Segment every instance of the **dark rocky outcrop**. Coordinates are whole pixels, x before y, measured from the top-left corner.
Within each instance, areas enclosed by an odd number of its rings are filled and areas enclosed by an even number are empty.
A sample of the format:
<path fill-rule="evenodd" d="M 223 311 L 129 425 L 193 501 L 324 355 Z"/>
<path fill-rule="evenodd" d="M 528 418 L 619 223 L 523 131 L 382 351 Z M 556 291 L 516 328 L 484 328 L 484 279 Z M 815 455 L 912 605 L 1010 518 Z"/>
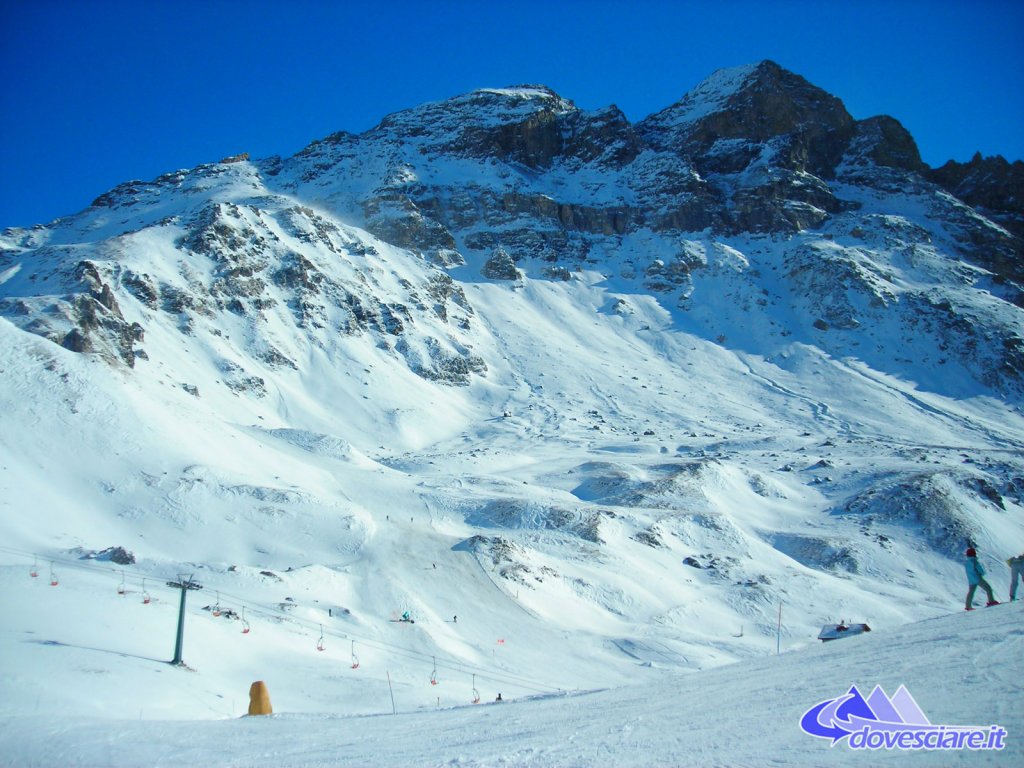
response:
<path fill-rule="evenodd" d="M 1009 162 L 1001 156 L 983 157 L 977 152 L 969 162 L 961 163 L 951 160 L 927 174 L 930 179 L 966 203 L 981 210 L 1020 238 L 1024 238 L 1024 161 Z"/>
<path fill-rule="evenodd" d="M 879 116 L 856 122 L 855 132 L 846 151 L 846 160 L 920 173 L 927 170 L 926 164 L 922 161 L 915 141 L 908 131 L 894 118 L 887 116 Z"/>
<path fill-rule="evenodd" d="M 831 175 L 855 129 L 855 123 L 840 100 L 773 62 L 765 61 L 757 65 L 718 72 L 675 104 L 639 123 L 636 128 L 643 141 L 659 150 L 676 152 L 694 160 L 702 173 L 737 173 L 761 157 L 762 145 L 772 145 L 774 165 L 826 177 Z"/>
<path fill-rule="evenodd" d="M 514 281 L 521 279 L 522 275 L 515 265 L 515 262 L 505 249 L 498 247 L 485 264 L 481 272 L 483 276 L 493 280 Z"/>

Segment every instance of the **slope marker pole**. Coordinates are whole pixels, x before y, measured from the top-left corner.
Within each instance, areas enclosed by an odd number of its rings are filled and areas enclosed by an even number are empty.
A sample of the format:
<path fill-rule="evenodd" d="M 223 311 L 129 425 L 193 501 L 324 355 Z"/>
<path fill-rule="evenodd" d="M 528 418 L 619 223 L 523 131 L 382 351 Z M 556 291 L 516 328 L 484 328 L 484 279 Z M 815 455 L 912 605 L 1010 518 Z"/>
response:
<path fill-rule="evenodd" d="M 781 654 L 780 653 L 781 639 L 781 628 L 782 606 L 782 602 L 780 602 L 779 607 L 778 613 L 777 634 L 777 655 Z"/>

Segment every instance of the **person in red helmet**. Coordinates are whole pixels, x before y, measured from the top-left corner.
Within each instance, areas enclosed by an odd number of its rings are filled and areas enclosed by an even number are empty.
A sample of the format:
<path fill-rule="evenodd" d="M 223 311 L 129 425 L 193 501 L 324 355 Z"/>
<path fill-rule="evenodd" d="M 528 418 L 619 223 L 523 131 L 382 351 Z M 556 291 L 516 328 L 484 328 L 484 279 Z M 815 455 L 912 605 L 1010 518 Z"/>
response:
<path fill-rule="evenodd" d="M 973 598 L 977 587 L 981 586 L 986 593 L 988 598 L 987 606 L 997 605 L 999 601 L 996 601 L 991 587 L 984 578 L 985 570 L 983 566 L 977 559 L 977 552 L 972 546 L 965 551 L 965 569 L 969 586 L 966 598 L 965 611 L 973 610 Z"/>

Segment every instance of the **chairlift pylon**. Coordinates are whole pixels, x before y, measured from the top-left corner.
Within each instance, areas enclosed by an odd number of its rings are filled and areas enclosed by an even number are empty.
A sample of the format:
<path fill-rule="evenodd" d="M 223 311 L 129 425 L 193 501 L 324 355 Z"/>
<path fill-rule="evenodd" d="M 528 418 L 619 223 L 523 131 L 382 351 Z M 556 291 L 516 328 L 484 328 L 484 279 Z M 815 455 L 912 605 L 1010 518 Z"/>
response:
<path fill-rule="evenodd" d="M 352 660 L 351 665 L 351 669 L 355 669 L 359 668 L 360 664 L 359 660 L 355 653 L 354 648 L 354 640 L 352 640 L 351 645 L 351 656 Z"/>
<path fill-rule="evenodd" d="M 431 685 L 438 685 L 436 659 L 436 657 L 432 657 L 433 663 L 433 670 L 431 674 L 430 681 Z"/>
<path fill-rule="evenodd" d="M 251 629 L 249 622 L 245 619 L 245 606 L 243 605 L 241 609 L 242 634 L 248 634 Z"/>
<path fill-rule="evenodd" d="M 318 651 L 324 651 L 326 647 L 325 645 L 323 633 L 322 624 L 320 626 L 320 636 L 317 642 L 316 647 Z"/>
<path fill-rule="evenodd" d="M 479 692 L 475 685 L 475 674 L 473 674 L 472 691 L 472 704 L 479 704 L 481 699 Z"/>
<path fill-rule="evenodd" d="M 125 596 L 127 591 L 124 571 L 122 568 L 121 573 L 121 581 L 117 589 L 117 593 L 121 596 Z"/>
<path fill-rule="evenodd" d="M 222 612 L 219 603 L 219 591 L 215 591 L 216 595 L 215 603 L 212 609 L 212 615 L 216 617 L 220 616 Z"/>
<path fill-rule="evenodd" d="M 50 586 L 57 586 L 59 583 L 59 581 L 54 570 L 53 564 L 51 561 L 50 566 Z"/>
<path fill-rule="evenodd" d="M 30 569 L 30 577 L 34 578 L 38 577 L 38 565 L 36 557 L 34 556 L 32 565 Z"/>
<path fill-rule="evenodd" d="M 151 598 L 148 592 L 145 587 L 145 580 L 143 577 L 142 584 L 142 604 L 148 604 L 151 602 Z"/>

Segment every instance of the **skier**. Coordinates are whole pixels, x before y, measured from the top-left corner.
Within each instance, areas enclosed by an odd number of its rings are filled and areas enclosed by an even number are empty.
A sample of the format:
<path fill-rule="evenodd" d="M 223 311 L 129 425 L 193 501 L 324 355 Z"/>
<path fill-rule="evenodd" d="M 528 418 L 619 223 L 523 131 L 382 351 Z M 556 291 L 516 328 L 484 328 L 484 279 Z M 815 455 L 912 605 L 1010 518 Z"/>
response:
<path fill-rule="evenodd" d="M 1010 568 L 1010 577 L 1011 581 L 1010 588 L 1010 602 L 1015 601 L 1017 588 L 1018 580 L 1024 581 L 1024 553 L 1010 558 L 1006 561 Z"/>
<path fill-rule="evenodd" d="M 497 703 L 503 703 L 503 701 L 502 694 L 499 692 L 495 701 Z"/>
<path fill-rule="evenodd" d="M 976 550 L 970 546 L 965 553 L 966 560 L 964 564 L 969 586 L 966 598 L 965 610 L 969 611 L 973 610 L 973 598 L 977 587 L 981 586 L 986 593 L 988 598 L 987 606 L 998 605 L 998 601 L 995 600 L 991 587 L 984 578 L 985 570 L 982 564 L 978 561 Z"/>

